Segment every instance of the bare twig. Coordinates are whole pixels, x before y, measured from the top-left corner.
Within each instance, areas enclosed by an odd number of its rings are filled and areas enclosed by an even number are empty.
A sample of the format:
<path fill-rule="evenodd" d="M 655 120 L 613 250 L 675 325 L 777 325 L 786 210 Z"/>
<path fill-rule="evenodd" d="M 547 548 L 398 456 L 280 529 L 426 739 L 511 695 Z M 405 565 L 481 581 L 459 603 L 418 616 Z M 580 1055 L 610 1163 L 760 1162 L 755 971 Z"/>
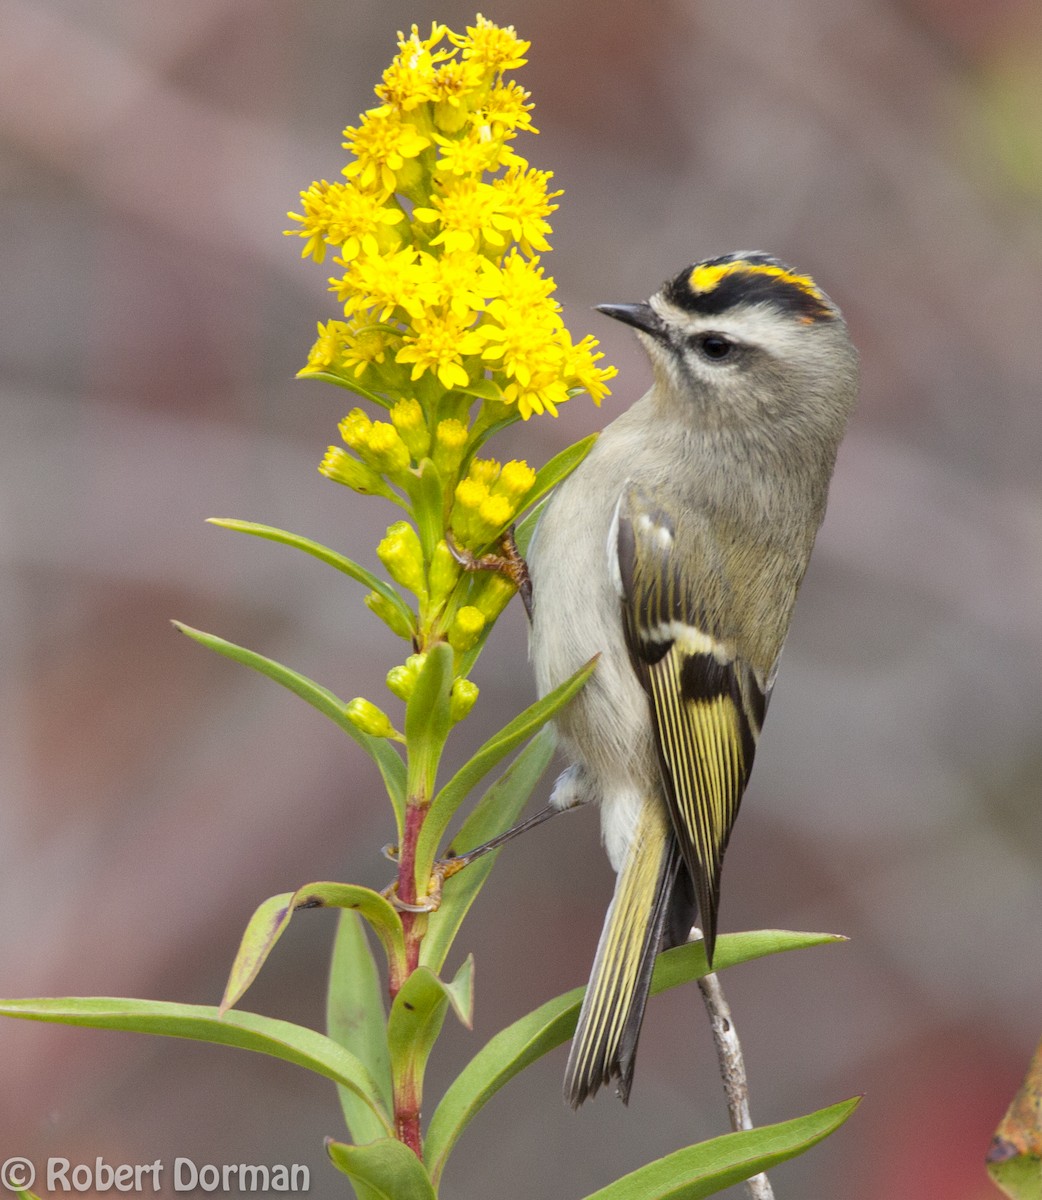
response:
<path fill-rule="evenodd" d="M 711 972 L 697 981 L 708 1013 L 726 1097 L 732 1130 L 738 1132 L 753 1128 L 749 1105 L 747 1080 L 742 1052 L 730 1009 L 717 975 Z M 761 1173 L 748 1179 L 745 1184 L 750 1200 L 774 1200 L 774 1193 L 766 1174 Z M 689 940 L 701 939 L 701 932 L 697 927 L 692 929 Z"/>

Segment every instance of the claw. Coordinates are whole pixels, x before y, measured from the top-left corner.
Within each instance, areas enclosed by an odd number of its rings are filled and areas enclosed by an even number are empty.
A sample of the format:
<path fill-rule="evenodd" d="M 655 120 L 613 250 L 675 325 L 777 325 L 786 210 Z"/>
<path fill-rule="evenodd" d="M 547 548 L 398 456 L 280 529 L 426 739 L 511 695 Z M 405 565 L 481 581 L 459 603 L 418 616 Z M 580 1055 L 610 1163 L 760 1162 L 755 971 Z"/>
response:
<path fill-rule="evenodd" d="M 532 616 L 532 586 L 526 562 L 518 550 L 511 527 L 499 539 L 499 553 L 490 553 L 478 556 L 456 544 L 450 532 L 446 531 L 445 539 L 450 552 L 463 569 L 468 572 L 485 571 L 494 571 L 505 576 L 517 588 L 530 620 Z"/>
<path fill-rule="evenodd" d="M 419 898 L 415 904 L 402 901 L 398 895 L 398 881 L 394 881 L 381 893 L 398 911 L 412 913 L 428 913 L 436 911 L 441 901 L 441 889 L 440 884 L 427 895 Z"/>

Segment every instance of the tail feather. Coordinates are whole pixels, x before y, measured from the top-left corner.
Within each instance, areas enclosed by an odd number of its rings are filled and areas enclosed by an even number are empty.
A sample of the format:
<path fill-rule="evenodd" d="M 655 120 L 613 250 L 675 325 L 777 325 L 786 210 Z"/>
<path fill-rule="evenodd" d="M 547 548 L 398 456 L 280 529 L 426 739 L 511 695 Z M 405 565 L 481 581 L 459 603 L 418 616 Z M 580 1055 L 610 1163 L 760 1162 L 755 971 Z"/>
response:
<path fill-rule="evenodd" d="M 567 1101 L 576 1108 L 612 1079 L 618 1079 L 617 1093 L 625 1103 L 629 1097 L 636 1051 L 655 960 L 669 913 L 681 857 L 664 807 L 656 797 L 645 803 L 605 921 L 567 1065 L 564 1090 Z"/>

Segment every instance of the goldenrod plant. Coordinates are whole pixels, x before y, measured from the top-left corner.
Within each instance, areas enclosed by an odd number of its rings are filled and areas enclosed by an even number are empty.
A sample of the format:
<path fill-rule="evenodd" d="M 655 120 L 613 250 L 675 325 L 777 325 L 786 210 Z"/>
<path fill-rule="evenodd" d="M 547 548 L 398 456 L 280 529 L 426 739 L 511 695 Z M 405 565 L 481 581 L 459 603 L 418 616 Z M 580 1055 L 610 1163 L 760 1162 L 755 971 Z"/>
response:
<path fill-rule="evenodd" d="M 436 1103 L 424 1091 L 425 1066 L 448 1012 L 469 1027 L 474 1002 L 472 957 L 444 970 L 462 922 L 489 875 L 496 851 L 471 861 L 451 855 L 494 839 L 515 823 L 553 754 L 552 718 L 584 684 L 596 662 L 514 717 L 447 779 L 440 768 L 444 747 L 480 697 L 470 675 L 500 614 L 525 581 L 523 558 L 543 497 L 582 460 L 594 441 L 587 437 L 538 469 L 485 451 L 516 422 L 550 414 L 579 393 L 601 402 L 613 374 L 590 335 L 573 341 L 543 265 L 557 199 L 551 172 L 534 167 L 517 151 L 518 136 L 534 134 L 530 96 L 512 77 L 530 48 L 513 30 L 480 17 L 461 34 L 436 23 L 425 37 L 414 26 L 375 89 L 378 103 L 344 132 L 349 159 L 337 182 L 317 181 L 302 192 L 291 233 L 303 239 L 303 256 L 321 264 L 331 254 L 338 315 L 321 325 L 301 376 L 328 381 L 358 397 L 319 466 L 323 475 L 359 496 L 372 496 L 397 510 L 376 550 L 383 576 L 299 534 L 239 520 L 215 519 L 222 527 L 283 543 L 323 561 L 351 580 L 344 605 L 365 605 L 403 641 L 402 658 L 387 671 L 387 698 L 342 700 L 326 687 L 259 653 L 180 624 L 190 638 L 273 679 L 328 717 L 374 760 L 386 788 L 396 876 L 389 888 L 330 882 L 307 883 L 262 902 L 249 923 L 218 1006 L 107 998 L 7 1000 L 0 1010 L 9 1016 L 198 1039 L 274 1055 L 336 1083 L 350 1140 L 326 1139 L 329 1157 L 363 1199 L 430 1200 L 439 1195 L 451 1151 L 471 1119 L 513 1075 L 572 1036 L 583 988 L 558 996 L 504 1029 L 474 1054 Z M 849 1101 L 783 1124 L 731 1134 L 683 1149 L 593 1193 L 589 1200 L 706 1196 L 801 1152 L 843 1123 L 856 1102 Z M 341 909 L 331 968 L 325 1033 L 239 1008 L 239 1003 L 296 911 L 318 907 Z M 716 969 L 775 952 L 837 940 L 826 935 L 765 932 L 719 937 Z M 706 974 L 704 948 L 695 942 L 661 955 L 652 990 L 658 992 Z"/>

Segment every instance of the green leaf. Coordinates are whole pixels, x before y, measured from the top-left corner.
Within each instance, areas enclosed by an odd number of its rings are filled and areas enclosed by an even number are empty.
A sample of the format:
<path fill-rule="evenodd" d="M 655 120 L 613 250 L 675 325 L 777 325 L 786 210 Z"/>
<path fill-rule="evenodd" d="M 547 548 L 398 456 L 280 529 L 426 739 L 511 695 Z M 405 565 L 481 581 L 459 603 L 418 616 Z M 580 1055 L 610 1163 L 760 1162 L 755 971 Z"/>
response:
<path fill-rule="evenodd" d="M 426 458 L 419 465 L 417 474 L 411 477 L 409 492 L 425 563 L 429 565 L 436 544 L 443 537 L 445 526 L 445 489 L 439 472 L 432 459 Z"/>
<path fill-rule="evenodd" d="M 404 621 L 412 626 L 415 619 L 413 612 L 403 600 L 394 587 L 354 561 L 323 545 L 299 535 L 266 525 L 229 518 L 209 518 L 207 523 L 297 548 L 342 572 L 349 577 L 382 596 L 399 611 Z"/>
<path fill-rule="evenodd" d="M 193 628 L 175 620 L 173 625 L 191 639 L 224 656 L 247 666 L 267 676 L 302 698 L 348 733 L 373 760 L 380 771 L 389 796 L 394 806 L 400 837 L 404 824 L 406 769 L 401 757 L 386 740 L 361 733 L 345 715 L 346 703 L 328 689 L 275 661 L 216 636 Z"/>
<path fill-rule="evenodd" d="M 584 1200 L 700 1200 L 773 1167 L 810 1149 L 844 1123 L 860 1102 L 860 1097 L 855 1097 L 814 1113 L 782 1123 L 725 1135 L 675 1152 L 621 1178 L 588 1196 Z"/>
<path fill-rule="evenodd" d="M 477 379 L 465 387 L 456 389 L 464 394 L 495 403 L 502 403 L 502 392 L 498 385 L 488 379 Z"/>
<path fill-rule="evenodd" d="M 444 983 L 428 968 L 418 967 L 409 976 L 393 1000 L 388 1021 L 387 1039 L 395 1097 L 404 1098 L 407 1108 L 421 1106 L 423 1081 L 427 1060 L 441 1030 L 449 1003 L 449 997 Z"/>
<path fill-rule="evenodd" d="M 530 509 L 524 517 L 516 523 L 514 530 L 515 545 L 522 557 L 526 556 L 548 493 L 577 467 L 591 450 L 599 435 L 595 433 L 565 449 L 547 463 L 537 474 L 533 486 L 522 502 L 518 512 Z"/>
<path fill-rule="evenodd" d="M 502 1086 L 533 1062 L 569 1039 L 573 1034 L 585 988 L 581 986 L 551 1000 L 498 1033 L 471 1060 L 447 1090 L 432 1117 L 425 1144 L 425 1158 L 436 1185 L 455 1142 L 471 1119 Z M 778 952 L 846 940 L 834 935 L 771 930 L 719 936 L 713 963 L 717 970 Z M 696 942 L 672 949 L 658 956 L 651 989 L 653 995 L 708 973 L 703 943 Z"/>
<path fill-rule="evenodd" d="M 271 897 L 260 904 L 253 914 L 242 937 L 218 1011 L 222 1015 L 236 1004 L 255 979 L 272 948 L 289 922 L 293 912 L 293 892 L 288 892 Z"/>
<path fill-rule="evenodd" d="M 297 379 L 315 379 L 331 383 L 375 403 L 386 410 L 392 406 L 387 399 L 379 394 L 364 387 L 353 376 L 345 377 L 334 373 L 306 368 L 296 374 Z"/>
<path fill-rule="evenodd" d="M 305 885 L 293 893 L 284 893 L 263 901 L 249 922 L 234 962 L 219 1010 L 223 1014 L 235 1005 L 252 983 L 295 912 L 301 908 L 333 907 L 358 911 L 369 923 L 383 944 L 393 977 L 400 977 L 405 971 L 404 932 L 399 914 L 383 895 L 363 886 L 318 882 Z"/>
<path fill-rule="evenodd" d="M 13 1194 L 20 1200 L 41 1200 L 41 1198 L 34 1192 L 24 1189 L 15 1189 Z"/>
<path fill-rule="evenodd" d="M 237 1047 L 283 1059 L 348 1088 L 366 1104 L 387 1134 L 394 1132 L 381 1100 L 379 1087 L 357 1057 L 331 1039 L 311 1029 L 293 1023 L 239 1010 L 228 1011 L 222 1018 L 216 1007 L 137 999 L 97 997 L 16 999 L 0 1001 L 0 1016 L 103 1029 L 113 1029 L 189 1039 Z"/>
<path fill-rule="evenodd" d="M 1013 1200 L 1042 1200 L 1042 1162 L 1037 1155 L 1025 1154 L 1016 1154 L 1012 1157 L 999 1161 L 991 1160 L 987 1162 L 987 1171 L 993 1181 L 1003 1194 Z"/>
<path fill-rule="evenodd" d="M 546 463 L 537 473 L 533 485 L 520 504 L 518 511 L 522 512 L 537 502 L 575 470 L 592 449 L 600 434 L 593 433 L 563 450 Z"/>
<path fill-rule="evenodd" d="M 513 530 L 513 534 L 516 547 L 522 558 L 526 557 L 540 517 L 546 503 L 545 499 L 532 508 L 525 517 L 516 523 Z"/>
<path fill-rule="evenodd" d="M 454 815 L 471 790 L 500 760 L 544 726 L 583 687 L 596 665 L 596 658 L 589 662 L 562 684 L 531 705 L 490 738 L 436 795 L 425 818 L 417 843 L 416 880 L 424 880 L 428 878 L 443 835 Z"/>
<path fill-rule="evenodd" d="M 485 794 L 453 838 L 453 845 L 459 854 L 481 845 L 504 832 L 515 822 L 553 755 L 556 738 L 552 729 L 545 725 L 521 752 L 510 766 Z M 428 931 L 422 940 L 420 962 L 439 972 L 463 920 L 486 880 L 499 854 L 497 850 L 486 854 L 447 879 L 444 885 L 441 904 L 429 917 Z"/>
<path fill-rule="evenodd" d="M 414 801 L 428 799 L 433 793 L 439 761 L 452 723 L 450 713 L 450 692 L 453 679 L 453 650 L 444 642 L 431 646 L 416 680 L 413 692 L 406 706 L 405 731 L 408 748 L 408 796 Z M 429 875 L 429 870 L 421 876 L 417 871 L 417 885 L 423 888 Z"/>
<path fill-rule="evenodd" d="M 474 973 L 474 958 L 472 954 L 467 956 L 453 980 L 444 986 L 450 1005 L 462 1025 L 469 1030 L 473 1027 L 474 997 L 473 993 Z"/>
<path fill-rule="evenodd" d="M 361 1200 L 436 1200 L 435 1190 L 423 1165 L 413 1152 L 399 1140 L 392 1138 L 386 1138 L 360 1146 L 350 1146 L 327 1139 L 326 1146 L 330 1158 L 336 1167 L 351 1179 Z"/>
<path fill-rule="evenodd" d="M 386 1015 L 383 1000 L 383 988 L 363 921 L 357 911 L 341 910 L 331 963 L 326 1008 L 327 1033 L 337 1043 L 356 1055 L 368 1070 L 379 1089 L 379 1096 L 385 1111 L 392 1112 L 393 1102 L 389 1055 L 386 1042 Z M 367 1106 L 348 1088 L 337 1086 L 347 1126 L 358 1143 L 370 1142 L 382 1136 L 384 1131 Z"/>

